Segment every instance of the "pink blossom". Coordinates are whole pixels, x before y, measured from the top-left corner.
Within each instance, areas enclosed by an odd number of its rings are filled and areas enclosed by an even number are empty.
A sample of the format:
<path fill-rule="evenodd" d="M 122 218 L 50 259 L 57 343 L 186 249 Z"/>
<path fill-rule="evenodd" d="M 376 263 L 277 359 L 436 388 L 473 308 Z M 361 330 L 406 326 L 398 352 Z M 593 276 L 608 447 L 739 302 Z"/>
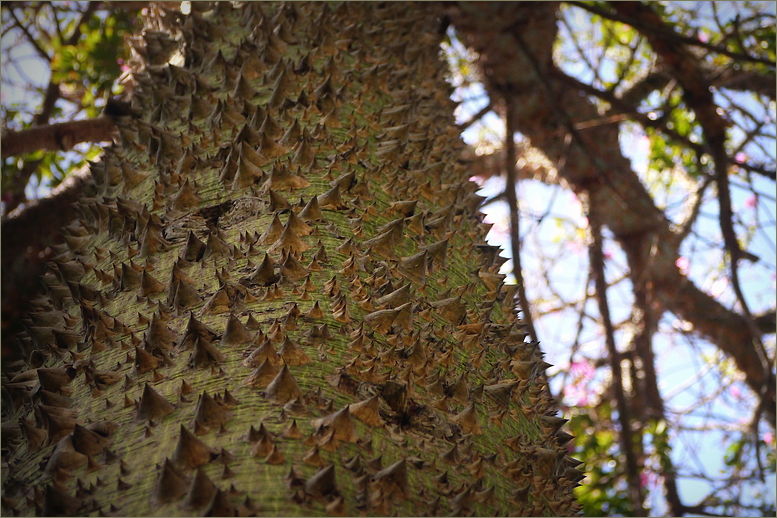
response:
<path fill-rule="evenodd" d="M 762 440 L 767 444 L 772 444 L 774 441 L 774 435 L 770 432 L 764 432 L 762 436 Z"/>
<path fill-rule="evenodd" d="M 744 205 L 747 208 L 753 209 L 756 208 L 758 202 L 756 194 L 752 194 L 745 200 Z"/>
<path fill-rule="evenodd" d="M 689 272 L 690 262 L 688 258 L 683 256 L 680 256 L 675 263 L 678 268 L 683 275 L 688 275 Z"/>
<path fill-rule="evenodd" d="M 586 360 L 580 361 L 575 361 L 571 363 L 570 368 L 570 372 L 575 378 L 579 378 L 589 380 L 593 378 L 595 373 L 595 370 L 593 366 L 590 362 Z"/>
<path fill-rule="evenodd" d="M 485 178 L 481 176 L 475 175 L 471 177 L 470 176 L 469 181 L 476 183 L 479 187 L 483 186 L 485 182 Z"/>
<path fill-rule="evenodd" d="M 659 478 L 655 472 L 651 471 L 647 471 L 643 470 L 640 475 L 640 482 L 643 487 L 654 487 L 658 482 Z"/>
<path fill-rule="evenodd" d="M 739 163 L 745 163 L 748 157 L 746 153 L 742 152 L 738 152 L 735 156 L 735 161 Z"/>
<path fill-rule="evenodd" d="M 740 399 L 741 395 L 741 390 L 738 386 L 734 385 L 729 388 L 729 391 L 730 395 L 736 399 Z"/>
<path fill-rule="evenodd" d="M 588 394 L 584 387 L 581 387 L 577 385 L 568 385 L 564 387 L 563 393 L 565 398 L 571 406 L 585 406 L 589 404 Z"/>

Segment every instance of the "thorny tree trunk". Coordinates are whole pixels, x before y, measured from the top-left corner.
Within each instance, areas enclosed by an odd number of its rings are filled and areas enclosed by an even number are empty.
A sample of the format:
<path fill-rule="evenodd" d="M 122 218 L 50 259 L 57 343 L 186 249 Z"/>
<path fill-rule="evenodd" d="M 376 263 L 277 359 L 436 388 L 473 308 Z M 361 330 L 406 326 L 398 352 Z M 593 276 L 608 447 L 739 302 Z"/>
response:
<path fill-rule="evenodd" d="M 65 240 L 47 277 L 48 297 L 37 300 L 21 342 L 30 354 L 3 377 L 3 506 L 6 513 L 56 515 L 103 513 L 115 515 L 247 514 L 503 514 L 564 515 L 579 512 L 571 491 L 582 476 L 566 453 L 569 439 L 553 409 L 538 345 L 528 343 L 514 312 L 513 295 L 504 291 L 497 250 L 484 243 L 485 228 L 475 211 L 479 200 L 458 157 L 462 146 L 453 122 L 433 5 L 345 3 L 335 9 L 325 4 L 248 4 L 234 10 L 228 2 L 187 16 L 153 8 L 144 37 L 134 41 L 139 53 L 132 102 L 141 117 L 119 119 L 121 139 L 93 169 L 97 193 L 79 200 L 80 219 L 65 228 Z"/>

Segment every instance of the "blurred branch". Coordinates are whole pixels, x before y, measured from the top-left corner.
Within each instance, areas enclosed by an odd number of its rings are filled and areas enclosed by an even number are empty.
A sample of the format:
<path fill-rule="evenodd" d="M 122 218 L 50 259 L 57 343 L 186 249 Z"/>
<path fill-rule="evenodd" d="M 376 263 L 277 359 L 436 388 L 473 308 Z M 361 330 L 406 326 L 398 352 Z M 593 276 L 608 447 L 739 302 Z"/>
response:
<path fill-rule="evenodd" d="M 472 125 L 478 121 L 489 112 L 492 108 L 492 104 L 490 100 L 489 100 L 488 104 L 474 115 L 471 119 L 464 123 L 459 126 L 459 130 L 462 132 L 469 128 Z"/>
<path fill-rule="evenodd" d="M 626 460 L 625 466 L 630 498 L 636 516 L 647 516 L 643 502 L 644 498 L 640 478 L 641 468 L 634 452 L 634 439 L 631 427 L 630 409 L 624 391 L 620 357 L 615 342 L 614 331 L 608 305 L 601 231 L 601 225 L 598 215 L 589 204 L 587 211 L 590 232 L 589 257 L 592 277 L 596 288 L 596 297 L 605 333 L 605 339 L 612 376 L 612 383 L 618 410 L 618 419 L 621 431 L 619 435 L 622 452 Z"/>
<path fill-rule="evenodd" d="M 50 10 L 51 8 L 52 16 L 54 19 L 54 24 L 60 41 L 64 42 L 65 38 L 63 32 L 62 34 L 62 29 L 60 21 L 58 16 L 56 7 L 52 3 L 48 3 Z"/>
<path fill-rule="evenodd" d="M 534 326 L 523 279 L 520 252 L 520 231 L 519 227 L 520 217 L 516 191 L 516 158 L 514 137 L 516 130 L 512 121 L 510 103 L 507 104 L 505 147 L 505 167 L 506 175 L 505 194 L 509 209 L 511 245 L 513 264 L 513 271 L 518 288 L 519 300 L 526 324 L 529 330 L 529 334 L 532 342 L 539 342 Z"/>
<path fill-rule="evenodd" d="M 725 88 L 737 91 L 748 91 L 755 92 L 768 98 L 774 102 L 777 92 L 775 88 L 773 76 L 766 76 L 755 71 L 739 70 L 732 68 L 726 68 L 711 79 L 711 85 L 717 88 Z"/>
<path fill-rule="evenodd" d="M 26 201 L 25 189 L 31 177 L 37 169 L 39 162 L 34 162 L 25 162 L 23 166 L 10 181 L 10 185 L 5 191 L 10 194 L 5 201 L 6 214 Z M 42 101 L 40 110 L 33 118 L 32 126 L 41 126 L 48 123 L 56 103 L 60 96 L 60 84 L 50 80 Z M 97 9 L 99 2 L 89 2 L 75 26 L 73 32 L 63 44 L 68 45 L 75 45 L 81 35 L 81 25 L 87 22 Z M 13 9 L 8 9 L 11 14 Z"/>
<path fill-rule="evenodd" d="M 701 206 L 704 200 L 704 193 L 713 180 L 713 176 L 706 176 L 693 195 L 693 201 L 687 216 L 682 223 L 677 234 L 680 241 L 684 241 L 685 239 L 691 231 L 695 222 L 700 214 Z"/>
<path fill-rule="evenodd" d="M 115 128 L 114 120 L 109 116 L 104 115 L 93 119 L 80 120 L 42 126 L 37 126 L 30 129 L 17 132 L 10 131 L 2 135 L 1 148 L 2 158 L 33 152 L 41 149 L 54 151 L 59 150 L 67 151 L 77 144 L 84 142 L 100 143 L 112 140 L 112 134 Z"/>
<path fill-rule="evenodd" d="M 615 12 L 593 5 L 577 1 L 569 1 L 568 4 L 578 7 L 608 19 L 629 25 L 643 32 L 647 36 L 660 37 L 664 39 L 699 47 L 704 48 L 729 57 L 736 60 L 765 64 L 774 68 L 777 64 L 771 60 L 731 51 L 721 46 L 701 41 L 697 38 L 679 34 L 669 27 L 652 25 L 645 23 L 645 19 L 632 13 L 628 13 L 623 11 Z M 609 3 L 615 10 L 619 11 L 618 1 Z M 638 2 L 628 2 L 634 4 Z"/>
<path fill-rule="evenodd" d="M 715 102 L 707 80 L 701 72 L 697 59 L 677 42 L 670 42 L 658 35 L 664 32 L 673 32 L 649 5 L 635 3 L 613 3 L 614 9 L 620 13 L 640 20 L 640 25 L 635 27 L 645 35 L 656 53 L 661 57 L 683 89 L 683 99 L 694 112 L 710 147 L 715 169 L 714 174 L 718 188 L 719 222 L 725 245 L 729 253 L 729 268 L 731 284 L 742 311 L 745 322 L 751 333 L 750 339 L 758 356 L 765 374 L 771 374 L 771 362 L 761 340 L 742 290 L 737 263 L 743 254 L 733 225 L 733 212 L 731 204 L 728 170 L 729 157 L 726 152 L 726 129 L 729 125 L 721 115 L 721 111 Z M 762 400 L 769 389 L 761 386 L 757 391 Z"/>
<path fill-rule="evenodd" d="M 697 505 L 695 506 L 683 506 L 684 513 L 691 514 L 698 514 L 703 516 L 718 517 L 724 517 L 729 515 L 723 514 L 718 514 L 707 511 L 706 508 L 709 506 L 701 505 Z"/>
<path fill-rule="evenodd" d="M 48 55 L 38 43 L 36 39 L 30 34 L 27 27 L 23 25 L 20 21 L 16 16 L 13 9 L 8 9 L 9 14 L 13 19 L 17 27 L 21 29 L 27 39 L 28 43 L 30 43 L 37 52 L 45 61 L 50 62 L 52 58 Z"/>
<path fill-rule="evenodd" d="M 632 85 L 629 89 L 624 90 L 618 98 L 612 93 L 612 98 L 618 99 L 623 106 L 634 107 L 633 110 L 636 111 L 636 107 L 654 91 L 663 90 L 672 80 L 670 76 L 660 71 L 651 71 L 646 77 Z"/>
<path fill-rule="evenodd" d="M 698 154 L 712 154 L 712 147 L 706 143 L 697 143 L 692 141 L 687 137 L 681 135 L 676 131 L 666 126 L 666 122 L 660 118 L 654 120 L 636 110 L 636 106 L 643 98 L 654 90 L 652 86 L 658 87 L 662 82 L 657 78 L 646 83 L 636 90 L 625 92 L 620 99 L 611 92 L 600 90 L 575 78 L 559 72 L 558 77 L 572 86 L 607 102 L 612 106 L 608 112 L 614 111 L 625 114 L 645 127 L 657 129 L 672 139 L 686 147 L 693 150 Z M 766 177 L 775 180 L 775 171 L 766 168 L 761 165 L 742 162 L 729 158 L 732 163 L 744 169 Z"/>
<path fill-rule="evenodd" d="M 555 164 L 568 152 L 567 165 L 557 173 L 577 193 L 588 192 L 603 221 L 622 245 L 629 261 L 635 251 L 629 248 L 635 239 L 651 240 L 655 233 L 661 245 L 649 274 L 656 284 L 655 295 L 669 311 L 692 324 L 694 330 L 734 360 L 738 369 L 745 375 L 746 383 L 758 394 L 766 387 L 766 416 L 772 424 L 775 420 L 775 379 L 773 371 L 766 371 L 752 341 L 752 334 L 742 315 L 724 306 L 681 274 L 676 264 L 680 242 L 665 214 L 656 205 L 620 148 L 618 127 L 603 125 L 578 132 L 583 142 L 567 149 L 557 130 L 566 126 L 566 122 L 556 114 L 561 109 L 574 114 L 579 121 L 598 117 L 597 106 L 580 98 L 579 92 L 563 84 L 572 81 L 553 65 L 552 50 L 557 28 L 556 7 L 551 3 L 538 3 L 527 6 L 521 3 L 484 3 L 475 7 L 463 3 L 460 12 L 451 9 L 452 20 L 463 41 L 480 54 L 488 56 L 488 66 L 482 69 L 486 88 L 493 98 L 507 97 L 515 106 L 516 127 Z M 521 45 L 516 37 L 522 26 L 512 27 L 512 20 L 542 25 L 543 30 L 535 29 L 536 36 L 525 42 L 536 60 L 542 59 L 540 69 L 550 87 L 550 108 L 538 109 L 541 103 L 547 105 L 537 91 L 538 79 L 530 71 L 535 67 L 514 50 Z M 499 41 L 485 36 L 494 32 L 494 19 L 503 20 Z M 609 171 L 610 182 L 601 182 L 601 168 Z M 548 88 L 540 81 L 540 89 Z M 629 201 L 621 204 L 622 197 Z"/>
<path fill-rule="evenodd" d="M 774 329 L 777 325 L 777 316 L 774 309 L 759 315 L 755 315 L 753 320 L 760 331 L 765 334 L 774 334 L 776 330 Z"/>
<path fill-rule="evenodd" d="M 617 98 L 612 92 L 600 90 L 591 85 L 584 83 L 576 78 L 569 76 L 559 71 L 558 76 L 559 78 L 573 87 L 608 102 L 611 106 L 610 111 L 615 111 L 625 114 L 645 127 L 649 127 L 657 129 L 676 141 L 698 153 L 710 153 L 709 146 L 699 143 L 695 143 L 666 126 L 665 122 L 660 119 L 653 120 L 645 114 L 639 112 L 636 107 L 641 98 L 637 94 L 628 98 L 634 98 L 635 104 L 631 104 L 626 102 L 622 99 Z M 645 93 L 651 93 L 642 91 L 640 94 Z"/>
<path fill-rule="evenodd" d="M 639 326 L 634 337 L 634 352 L 639 361 L 632 362 L 641 372 L 634 376 L 633 380 L 641 380 L 642 397 L 646 403 L 648 418 L 657 423 L 666 423 L 666 416 L 664 402 L 659 389 L 658 377 L 655 366 L 655 355 L 653 350 L 652 339 L 658 328 L 658 321 L 664 308 L 655 298 L 653 280 L 650 275 L 651 265 L 655 260 L 658 247 L 656 236 L 650 241 L 640 239 L 643 249 L 640 254 L 633 254 L 630 262 L 634 299 L 634 313 Z M 652 433 L 652 440 L 656 454 L 659 458 L 666 496 L 670 514 L 674 516 L 682 516 L 684 507 L 680 499 L 677 485 L 676 472 L 671 456 L 671 448 L 664 433 Z"/>
<path fill-rule="evenodd" d="M 768 178 L 772 180 L 777 180 L 777 172 L 773 169 L 766 169 L 763 165 L 741 162 L 736 160 L 732 160 L 733 164 L 747 171 L 759 174 Z"/>
<path fill-rule="evenodd" d="M 52 111 L 56 102 L 60 96 L 59 84 L 50 80 L 41 110 L 36 116 L 34 122 L 35 125 L 40 125 L 48 123 Z M 87 22 L 97 9 L 99 2 L 89 2 L 88 6 L 81 15 L 74 28 L 73 32 L 63 44 L 66 45 L 75 45 L 78 41 L 81 35 L 81 25 Z"/>

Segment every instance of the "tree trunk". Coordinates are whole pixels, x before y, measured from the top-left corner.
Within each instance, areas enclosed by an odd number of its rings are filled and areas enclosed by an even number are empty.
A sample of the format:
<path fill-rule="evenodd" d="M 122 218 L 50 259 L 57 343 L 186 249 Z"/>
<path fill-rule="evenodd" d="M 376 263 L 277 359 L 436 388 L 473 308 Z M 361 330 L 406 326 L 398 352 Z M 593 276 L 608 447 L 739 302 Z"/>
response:
<path fill-rule="evenodd" d="M 132 107 L 144 116 L 118 118 L 121 139 L 92 170 L 99 195 L 79 199 L 80 218 L 65 228 L 65 241 L 44 281 L 49 295 L 38 300 L 20 340 L 30 357 L 11 366 L 3 379 L 3 505 L 6 513 L 55 515 L 102 513 L 117 515 L 509 514 L 565 515 L 579 512 L 571 491 L 582 476 L 566 453 L 569 440 L 549 394 L 539 345 L 528 343 L 498 269 L 504 261 L 484 240 L 485 227 L 476 210 L 479 200 L 459 157 L 462 145 L 453 122 L 444 62 L 439 59 L 439 23 L 435 5 L 345 3 L 334 9 L 327 4 L 217 3 L 212 11 L 195 2 L 191 16 L 152 7 L 144 37 L 135 39 Z"/>

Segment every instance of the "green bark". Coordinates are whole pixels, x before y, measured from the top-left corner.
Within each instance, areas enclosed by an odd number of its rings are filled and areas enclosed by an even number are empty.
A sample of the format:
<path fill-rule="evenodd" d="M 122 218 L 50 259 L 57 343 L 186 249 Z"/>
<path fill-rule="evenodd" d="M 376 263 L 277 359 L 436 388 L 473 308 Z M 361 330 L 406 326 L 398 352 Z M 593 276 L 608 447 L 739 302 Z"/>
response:
<path fill-rule="evenodd" d="M 145 37 L 135 42 L 138 58 L 131 104 L 140 115 L 119 120 L 121 140 L 93 168 L 96 191 L 79 200 L 80 219 L 65 229 L 66 243 L 45 279 L 50 297 L 38 301 L 23 341 L 31 357 L 3 379 L 3 506 L 18 514 L 210 515 L 575 514 L 572 489 L 581 476 L 566 453 L 570 436 L 562 431 L 543 373 L 547 366 L 537 345 L 528 343 L 498 269 L 504 261 L 484 240 L 486 228 L 476 210 L 479 200 L 459 156 L 462 145 L 454 125 L 434 6 L 419 4 L 247 4 L 235 9 L 222 2 L 213 10 L 185 16 L 165 11 L 153 13 Z"/>

